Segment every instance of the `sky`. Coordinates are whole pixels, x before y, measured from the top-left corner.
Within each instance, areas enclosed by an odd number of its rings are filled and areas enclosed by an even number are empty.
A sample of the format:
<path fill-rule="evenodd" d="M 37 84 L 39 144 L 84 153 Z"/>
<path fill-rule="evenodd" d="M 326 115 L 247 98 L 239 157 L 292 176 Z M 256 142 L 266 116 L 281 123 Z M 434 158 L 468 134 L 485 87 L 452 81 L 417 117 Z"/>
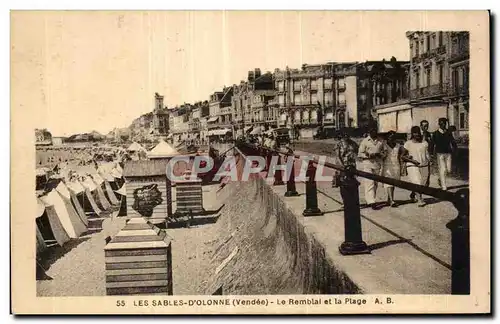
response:
<path fill-rule="evenodd" d="M 249 70 L 260 68 L 263 72 L 285 67 L 298 68 L 303 64 L 316 64 L 331 61 L 356 61 L 390 59 L 393 55 L 399 60 L 409 60 L 409 45 L 405 33 L 410 25 L 426 27 L 425 16 L 393 12 L 382 14 L 374 12 L 294 11 L 196 11 L 152 11 L 148 12 L 124 11 L 86 11 L 64 12 L 45 11 L 41 12 L 15 12 L 11 14 L 11 93 L 22 103 L 13 108 L 22 113 L 24 107 L 30 107 L 30 120 L 34 127 L 49 129 L 55 137 L 96 130 L 104 134 L 116 127 L 127 127 L 134 118 L 153 109 L 155 91 L 165 96 L 165 104 L 170 107 L 187 102 L 208 100 L 210 93 L 244 80 Z"/>

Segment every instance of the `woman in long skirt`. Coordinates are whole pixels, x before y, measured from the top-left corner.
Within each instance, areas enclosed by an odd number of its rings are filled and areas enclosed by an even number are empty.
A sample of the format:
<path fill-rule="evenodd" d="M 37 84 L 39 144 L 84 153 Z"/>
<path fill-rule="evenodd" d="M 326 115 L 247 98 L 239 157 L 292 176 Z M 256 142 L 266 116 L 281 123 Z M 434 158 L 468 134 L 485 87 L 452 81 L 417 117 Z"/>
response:
<path fill-rule="evenodd" d="M 390 131 L 387 135 L 386 146 L 385 150 L 387 153 L 383 163 L 383 168 L 382 175 L 393 179 L 400 180 L 401 174 L 401 157 L 403 156 L 404 150 L 403 146 L 397 142 L 395 136 L 396 132 Z M 394 199 L 394 186 L 389 184 L 384 184 L 387 193 L 388 201 L 389 206 L 394 207 L 398 206 Z"/>

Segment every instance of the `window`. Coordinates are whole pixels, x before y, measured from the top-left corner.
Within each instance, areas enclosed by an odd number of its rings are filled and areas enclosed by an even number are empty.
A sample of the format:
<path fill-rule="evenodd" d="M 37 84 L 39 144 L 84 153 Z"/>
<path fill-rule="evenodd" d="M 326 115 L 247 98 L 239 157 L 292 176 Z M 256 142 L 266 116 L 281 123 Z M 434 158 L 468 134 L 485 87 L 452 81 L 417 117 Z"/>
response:
<path fill-rule="evenodd" d="M 436 34 L 433 34 L 432 37 L 432 44 L 431 49 L 433 49 L 437 47 L 436 42 Z"/>
<path fill-rule="evenodd" d="M 426 86 L 430 86 L 431 84 L 431 69 L 429 68 L 427 69 L 426 70 Z"/>
<path fill-rule="evenodd" d="M 311 93 L 311 104 L 317 104 L 318 98 L 316 93 Z"/>
<path fill-rule="evenodd" d="M 426 37 L 426 52 L 429 52 L 430 50 L 430 37 L 429 33 Z"/>
<path fill-rule="evenodd" d="M 465 86 L 468 90 L 469 71 L 469 70 L 468 66 L 463 68 L 463 82 L 464 88 Z"/>
<path fill-rule="evenodd" d="M 438 42 L 437 46 L 439 47 L 439 46 L 443 45 L 443 32 L 438 32 Z"/>
<path fill-rule="evenodd" d="M 415 56 L 416 58 L 419 54 L 419 42 L 417 39 L 415 49 Z"/>
<path fill-rule="evenodd" d="M 416 89 L 420 88 L 420 71 L 416 71 L 415 74 L 415 81 L 416 87 L 415 87 Z"/>
<path fill-rule="evenodd" d="M 444 68 L 442 64 L 441 64 L 439 65 L 438 66 L 438 78 L 439 76 L 438 84 L 443 84 L 444 82 L 443 77 L 444 79 Z"/>
<path fill-rule="evenodd" d="M 460 129 L 464 129 L 466 128 L 465 125 L 465 113 L 461 112 L 463 113 L 460 113 L 459 120 L 459 125 Z"/>
<path fill-rule="evenodd" d="M 453 69 L 452 72 L 452 86 L 454 90 L 455 88 L 455 91 L 458 87 L 458 71 L 455 69 Z"/>
<path fill-rule="evenodd" d="M 294 99 L 294 104 L 300 104 L 301 102 L 301 95 L 299 94 L 295 94 Z"/>

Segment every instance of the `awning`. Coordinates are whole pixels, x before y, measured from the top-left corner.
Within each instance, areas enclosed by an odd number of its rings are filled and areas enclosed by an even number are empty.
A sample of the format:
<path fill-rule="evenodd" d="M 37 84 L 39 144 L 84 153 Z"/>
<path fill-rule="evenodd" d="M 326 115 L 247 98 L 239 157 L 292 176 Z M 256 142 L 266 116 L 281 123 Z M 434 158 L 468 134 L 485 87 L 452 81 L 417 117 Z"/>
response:
<path fill-rule="evenodd" d="M 212 117 L 207 120 L 208 123 L 217 121 L 219 118 L 219 116 L 214 116 L 216 117 Z"/>
<path fill-rule="evenodd" d="M 230 129 L 215 129 L 217 130 L 212 130 L 208 132 L 208 135 L 212 135 L 219 136 L 224 135 L 231 131 Z"/>

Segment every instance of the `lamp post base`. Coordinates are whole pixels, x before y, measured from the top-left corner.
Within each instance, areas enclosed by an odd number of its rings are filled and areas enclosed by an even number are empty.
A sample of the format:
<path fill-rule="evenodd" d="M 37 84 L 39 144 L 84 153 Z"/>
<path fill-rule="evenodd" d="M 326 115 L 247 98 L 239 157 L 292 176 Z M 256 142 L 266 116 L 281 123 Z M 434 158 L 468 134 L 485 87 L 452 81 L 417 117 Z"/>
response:
<path fill-rule="evenodd" d="M 303 216 L 307 217 L 312 216 L 319 216 L 323 215 L 323 212 L 318 208 L 312 208 L 308 209 L 305 209 L 303 212 Z"/>
<path fill-rule="evenodd" d="M 294 197 L 299 196 L 299 193 L 296 191 L 289 191 L 285 192 L 284 196 L 287 197 Z"/>
<path fill-rule="evenodd" d="M 367 254 L 371 254 L 371 252 L 367 245 L 364 241 L 359 241 L 357 242 L 344 242 L 340 245 L 339 250 L 342 255 L 350 255 Z"/>

